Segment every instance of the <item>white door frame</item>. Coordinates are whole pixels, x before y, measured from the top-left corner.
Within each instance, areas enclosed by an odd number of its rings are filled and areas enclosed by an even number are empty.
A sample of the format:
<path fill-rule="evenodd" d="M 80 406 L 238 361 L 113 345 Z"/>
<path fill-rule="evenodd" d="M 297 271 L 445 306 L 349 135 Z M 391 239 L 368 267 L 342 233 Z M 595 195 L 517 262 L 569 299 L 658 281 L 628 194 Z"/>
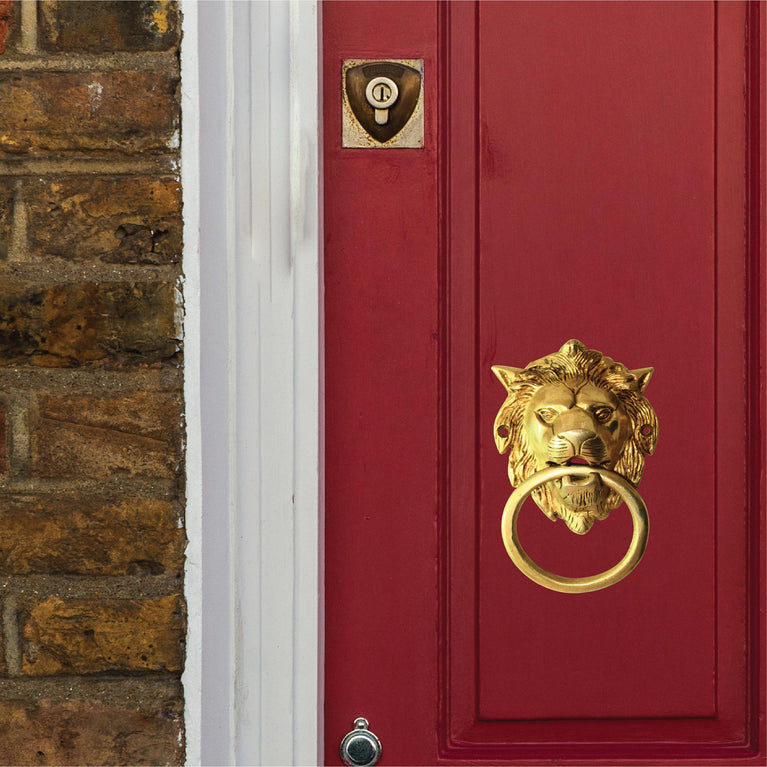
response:
<path fill-rule="evenodd" d="M 320 223 L 319 20 L 316 0 L 185 0 L 182 54 L 182 179 L 184 187 L 187 440 L 187 553 L 186 590 L 189 608 L 188 650 L 185 679 L 188 764 L 309 765 L 320 762 L 321 621 L 320 430 Z"/>

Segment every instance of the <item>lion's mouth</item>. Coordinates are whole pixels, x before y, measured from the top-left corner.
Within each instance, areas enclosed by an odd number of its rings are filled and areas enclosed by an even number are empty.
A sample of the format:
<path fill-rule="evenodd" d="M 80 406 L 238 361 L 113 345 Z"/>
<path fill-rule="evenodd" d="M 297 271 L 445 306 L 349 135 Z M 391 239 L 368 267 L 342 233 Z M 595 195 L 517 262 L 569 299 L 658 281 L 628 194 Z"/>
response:
<path fill-rule="evenodd" d="M 563 496 L 577 495 L 593 489 L 601 483 L 598 473 L 594 472 L 584 476 L 576 476 L 565 474 L 557 481 L 560 491 Z M 587 459 L 581 456 L 575 456 L 560 464 L 552 462 L 548 462 L 548 466 L 591 466 L 603 468 L 602 464 L 588 461 Z"/>

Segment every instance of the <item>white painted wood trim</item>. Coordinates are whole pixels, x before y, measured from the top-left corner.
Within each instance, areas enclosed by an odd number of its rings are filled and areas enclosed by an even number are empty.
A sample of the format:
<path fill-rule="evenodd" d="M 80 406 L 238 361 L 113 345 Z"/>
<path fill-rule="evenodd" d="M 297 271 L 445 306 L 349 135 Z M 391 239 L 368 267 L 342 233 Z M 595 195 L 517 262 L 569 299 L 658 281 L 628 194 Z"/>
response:
<path fill-rule="evenodd" d="M 186 661 L 182 681 L 185 693 L 186 764 L 201 765 L 201 751 L 202 595 L 202 501 L 200 389 L 200 292 L 199 233 L 200 207 L 199 126 L 200 119 L 197 8 L 196 3 L 186 2 L 183 6 L 183 36 L 181 50 L 181 105 L 183 120 L 181 177 L 184 205 L 184 340 L 185 378 L 184 383 L 186 433 L 186 504 L 185 524 L 188 541 L 185 564 L 185 592 L 187 603 Z"/>
<path fill-rule="evenodd" d="M 195 8 L 198 34 L 185 44 L 184 55 L 196 43 L 199 71 L 199 396 L 200 407 L 201 577 L 196 581 L 193 560 L 186 571 L 190 614 L 199 601 L 199 635 L 199 678 L 195 681 L 193 658 L 185 675 L 188 727 L 199 721 L 199 746 L 193 745 L 196 734 L 188 732 L 189 764 L 198 754 L 201 764 L 313 765 L 319 761 L 319 408 L 319 226 L 318 13 L 315 1 L 249 2 L 199 0 Z M 187 313 L 187 334 L 195 331 L 195 318 Z M 185 140 L 190 141 L 189 114 L 184 114 Z M 185 206 L 186 226 L 196 210 Z M 196 396 L 193 381 L 186 395 Z"/>

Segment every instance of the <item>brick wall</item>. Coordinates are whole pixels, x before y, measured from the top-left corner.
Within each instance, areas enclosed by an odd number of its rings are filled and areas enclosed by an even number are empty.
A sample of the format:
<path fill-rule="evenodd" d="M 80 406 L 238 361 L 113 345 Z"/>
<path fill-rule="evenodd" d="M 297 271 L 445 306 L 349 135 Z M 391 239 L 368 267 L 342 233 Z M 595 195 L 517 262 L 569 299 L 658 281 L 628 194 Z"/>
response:
<path fill-rule="evenodd" d="M 0 1 L 0 764 L 175 764 L 184 760 L 181 677 L 184 657 L 182 380 L 180 317 L 181 198 L 179 180 L 179 12 L 175 2 Z"/>

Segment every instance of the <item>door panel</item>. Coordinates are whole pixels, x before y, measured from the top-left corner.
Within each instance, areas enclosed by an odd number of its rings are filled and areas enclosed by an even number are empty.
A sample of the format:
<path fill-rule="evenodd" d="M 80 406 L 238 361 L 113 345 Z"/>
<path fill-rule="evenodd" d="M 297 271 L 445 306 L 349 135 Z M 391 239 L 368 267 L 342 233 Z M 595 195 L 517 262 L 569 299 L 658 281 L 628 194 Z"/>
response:
<path fill-rule="evenodd" d="M 652 543 L 640 568 L 618 587 L 577 597 L 546 591 L 520 577 L 498 541 L 497 517 L 509 493 L 504 465 L 486 431 L 480 435 L 479 712 L 486 719 L 703 716 L 714 715 L 714 503 L 715 428 L 714 55 L 714 4 L 665 3 L 650 12 L 642 3 L 482 3 L 478 15 L 478 69 L 480 143 L 478 282 L 479 359 L 522 366 L 574 337 L 634 368 L 651 365 L 657 369 L 646 393 L 658 413 L 661 434 L 656 454 L 648 459 L 641 491 L 650 510 Z M 600 572 L 618 562 L 631 541 L 631 522 L 625 506 L 582 537 L 547 519 L 530 504 L 523 514 L 522 540 L 531 542 L 531 555 L 554 572 L 577 575 Z M 490 425 L 505 394 L 486 366 L 476 371 L 480 387 L 479 423 Z"/>
<path fill-rule="evenodd" d="M 759 447 L 759 242 L 747 234 L 756 201 L 748 193 L 757 144 L 748 138 L 743 83 L 759 66 L 747 67 L 745 40 L 759 29 L 758 6 L 741 3 L 428 3 L 332 3 L 323 10 L 325 178 L 325 733 L 327 763 L 338 763 L 337 744 L 357 716 L 365 716 L 383 744 L 383 764 L 628 760 L 761 763 L 758 608 L 763 564 L 751 540 L 760 523 Z M 629 577 L 604 591 L 573 595 L 548 591 L 527 580 L 508 559 L 500 537 L 500 516 L 509 493 L 505 456 L 498 456 L 492 438 L 493 418 L 505 395 L 489 365 L 523 366 L 575 337 L 630 367 L 655 366 L 647 394 L 661 421 L 658 448 L 648 459 L 639 490 L 650 509 L 650 533 L 646 557 Z M 340 72 L 346 58 L 424 58 L 425 136 L 424 149 L 341 149 Z M 556 572 L 579 576 L 604 570 L 622 557 L 632 533 L 625 506 L 578 537 L 527 503 L 520 517 L 520 538 L 535 561 Z"/>

